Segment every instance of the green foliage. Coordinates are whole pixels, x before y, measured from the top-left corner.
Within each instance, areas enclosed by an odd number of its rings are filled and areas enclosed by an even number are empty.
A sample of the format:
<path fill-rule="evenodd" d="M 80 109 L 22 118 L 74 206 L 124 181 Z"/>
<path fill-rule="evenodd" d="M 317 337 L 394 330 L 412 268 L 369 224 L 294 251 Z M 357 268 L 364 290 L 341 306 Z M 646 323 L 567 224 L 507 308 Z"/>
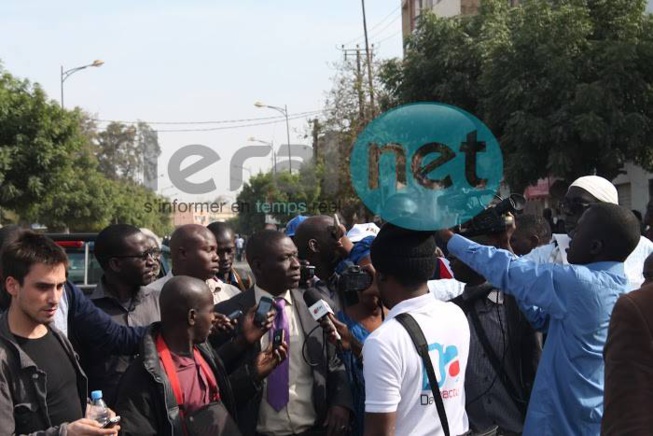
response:
<path fill-rule="evenodd" d="M 98 134 L 97 141 L 97 155 L 99 163 L 99 169 L 105 176 L 113 180 L 117 180 L 123 178 L 135 180 L 142 168 L 142 154 L 137 146 L 137 131 L 136 127 L 116 122 L 111 122 L 104 130 Z"/>
<path fill-rule="evenodd" d="M 57 104 L 48 100 L 42 89 L 37 85 L 32 85 L 28 81 L 16 79 L 0 68 L 0 183 L 2 187 L 0 191 L 0 206 L 23 214 L 58 188 L 60 174 L 70 171 L 71 163 L 68 156 L 80 148 L 84 138 L 79 134 L 78 123 L 78 114 L 62 110 Z"/>
<path fill-rule="evenodd" d="M 644 13 L 645 2 L 638 0 L 559 0 L 551 2 L 528 0 L 513 8 L 498 0 L 487 0 L 478 16 L 446 20 L 429 15 L 422 19 L 415 34 L 408 40 L 405 60 L 388 62 L 383 66 L 381 75 L 393 105 L 417 101 L 439 101 L 459 106 L 473 113 L 486 122 L 498 138 L 504 152 L 506 180 L 515 189 L 520 189 L 542 177 L 552 175 L 569 180 L 595 171 L 609 179 L 616 176 L 627 160 L 653 171 L 653 149 L 650 138 L 653 127 L 653 29 L 651 17 Z"/>
<path fill-rule="evenodd" d="M 298 214 L 318 214 L 321 200 L 319 182 L 321 170 L 311 163 L 307 163 L 302 166 L 299 173 L 280 172 L 276 176 L 270 172 L 263 174 L 259 174 L 249 179 L 237 197 L 239 208 L 238 223 L 236 227 L 240 233 L 250 234 L 264 227 L 266 215 L 270 215 L 280 223 L 284 224 Z"/>
<path fill-rule="evenodd" d="M 169 200 L 157 195 L 152 191 L 141 185 L 135 184 L 128 180 L 119 180 L 111 184 L 111 193 L 113 200 L 111 220 L 114 223 L 123 223 L 148 228 L 158 235 L 165 235 L 171 233 L 173 229 L 170 215 L 159 210 L 158 205 Z"/>
<path fill-rule="evenodd" d="M 149 228 L 160 234 L 168 233 L 172 227 L 170 217 L 154 208 L 149 213 L 146 204 L 155 204 L 162 199 L 133 180 L 142 169 L 143 155 L 140 150 L 147 149 L 150 157 L 156 159 L 160 153 L 155 131 L 140 122 L 137 129 L 120 125 L 110 125 L 108 130 L 99 133 L 93 119 L 78 110 L 63 110 L 57 103 L 50 101 L 39 86 L 15 78 L 0 68 L 0 203 L 0 207 L 6 215 L 16 216 L 23 224 L 38 223 L 46 225 L 50 231 L 97 231 L 111 223 L 122 222 Z M 108 165 L 108 155 L 114 160 Z"/>

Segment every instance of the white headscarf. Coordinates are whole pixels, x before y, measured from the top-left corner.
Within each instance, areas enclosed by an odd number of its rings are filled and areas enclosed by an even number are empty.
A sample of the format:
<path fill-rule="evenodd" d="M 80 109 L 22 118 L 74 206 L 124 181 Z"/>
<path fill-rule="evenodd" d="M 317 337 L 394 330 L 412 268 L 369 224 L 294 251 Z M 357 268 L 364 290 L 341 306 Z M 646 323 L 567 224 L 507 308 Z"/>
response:
<path fill-rule="evenodd" d="M 618 204 L 618 195 L 617 190 L 611 182 L 600 176 L 591 175 L 589 176 L 584 176 L 577 179 L 570 185 L 570 188 L 575 186 L 583 189 L 588 192 L 598 200 L 601 202 L 606 203 Z"/>

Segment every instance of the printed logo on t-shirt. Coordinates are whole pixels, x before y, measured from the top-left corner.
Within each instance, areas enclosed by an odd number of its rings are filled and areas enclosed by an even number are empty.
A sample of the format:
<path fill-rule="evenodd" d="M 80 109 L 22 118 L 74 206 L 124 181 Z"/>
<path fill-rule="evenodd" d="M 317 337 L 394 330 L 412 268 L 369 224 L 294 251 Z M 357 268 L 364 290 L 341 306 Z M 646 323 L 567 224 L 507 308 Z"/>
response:
<path fill-rule="evenodd" d="M 432 343 L 428 348 L 432 363 L 437 370 L 436 377 L 439 377 L 438 384 L 442 398 L 445 399 L 456 397 L 460 394 L 459 388 L 446 389 L 442 389 L 448 378 L 456 378 L 460 373 L 460 364 L 457 347 L 452 345 L 446 347 L 438 343 Z M 420 394 L 420 405 L 426 405 L 433 404 L 434 399 L 431 394 L 431 388 L 427 373 L 425 368 L 423 368 L 423 376 L 422 391 L 426 391 L 430 394 Z M 437 353 L 432 353 L 432 351 L 437 351 Z"/>
<path fill-rule="evenodd" d="M 456 346 L 451 345 L 446 347 L 438 343 L 434 343 L 428 345 L 429 354 L 435 368 L 437 368 L 439 377 L 438 384 L 439 388 L 443 387 L 448 377 L 457 377 L 460 372 L 460 363 L 458 357 L 458 351 Z M 431 389 L 426 370 L 424 367 L 423 372 L 423 383 L 422 390 L 431 390 Z M 437 351 L 437 358 L 433 360 L 434 354 L 432 351 Z"/>

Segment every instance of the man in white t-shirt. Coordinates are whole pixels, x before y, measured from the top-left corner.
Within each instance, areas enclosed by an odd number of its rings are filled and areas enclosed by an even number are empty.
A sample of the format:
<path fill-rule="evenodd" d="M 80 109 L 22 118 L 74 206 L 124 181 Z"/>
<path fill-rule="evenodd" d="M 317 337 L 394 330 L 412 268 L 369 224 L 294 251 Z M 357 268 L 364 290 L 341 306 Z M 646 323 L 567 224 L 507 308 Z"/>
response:
<path fill-rule="evenodd" d="M 409 313 L 421 328 L 429 346 L 429 354 L 438 381 L 451 435 L 464 434 L 468 429 L 468 420 L 466 415 L 464 382 L 469 350 L 470 330 L 463 311 L 452 303 L 439 302 L 429 294 L 427 281 L 433 274 L 436 266 L 435 241 L 431 233 L 411 231 L 385 223 L 371 247 L 371 258 L 376 271 L 376 278 L 381 300 L 390 310 L 384 323 L 366 339 L 363 350 L 364 374 L 366 388 L 365 417 L 365 435 L 443 435 L 444 433 L 423 363 L 407 331 L 395 318 L 398 314 Z"/>

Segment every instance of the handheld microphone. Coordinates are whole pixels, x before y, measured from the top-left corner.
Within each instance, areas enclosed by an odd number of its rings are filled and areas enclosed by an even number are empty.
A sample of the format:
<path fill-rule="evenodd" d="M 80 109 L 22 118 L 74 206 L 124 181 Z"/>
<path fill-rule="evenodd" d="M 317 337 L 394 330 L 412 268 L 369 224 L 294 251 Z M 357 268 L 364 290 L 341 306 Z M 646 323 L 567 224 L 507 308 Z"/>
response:
<path fill-rule="evenodd" d="M 335 337 L 337 341 L 337 347 L 340 352 L 342 349 L 341 337 L 340 335 L 331 321 L 328 316 L 329 313 L 332 314 L 334 313 L 328 303 L 323 299 L 318 290 L 310 288 L 303 292 L 303 298 L 313 319 L 318 322 L 325 320 L 335 333 Z"/>

